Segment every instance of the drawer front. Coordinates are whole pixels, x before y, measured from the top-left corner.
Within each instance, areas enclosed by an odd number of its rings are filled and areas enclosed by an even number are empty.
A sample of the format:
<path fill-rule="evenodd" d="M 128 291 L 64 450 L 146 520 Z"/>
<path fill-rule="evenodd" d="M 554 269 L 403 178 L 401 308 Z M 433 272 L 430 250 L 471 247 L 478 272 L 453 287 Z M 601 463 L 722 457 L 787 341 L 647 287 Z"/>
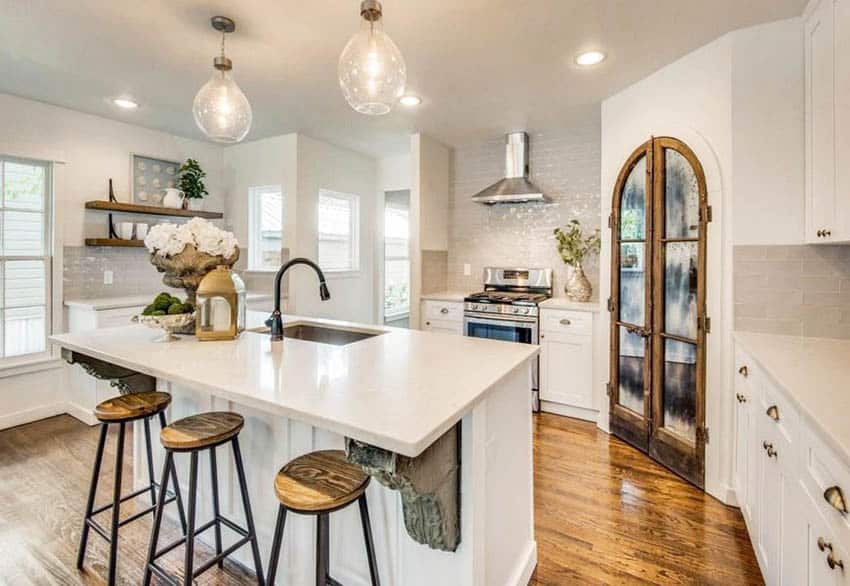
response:
<path fill-rule="evenodd" d="M 761 418 L 772 421 L 783 438 L 789 444 L 798 445 L 799 417 L 796 410 L 785 397 L 783 393 L 769 380 L 762 380 L 761 385 L 761 402 L 756 404 Z"/>
<path fill-rule="evenodd" d="M 139 314 L 143 311 L 145 306 L 140 306 L 97 311 L 97 328 L 105 328 L 130 325 L 130 321 L 132 317 Z"/>
<path fill-rule="evenodd" d="M 463 318 L 463 304 L 455 302 L 444 302 L 427 300 L 423 302 L 423 315 L 425 319 L 445 321 L 455 321 L 462 322 Z"/>
<path fill-rule="evenodd" d="M 850 510 L 850 466 L 843 460 L 812 431 L 804 424 L 801 434 L 801 470 L 802 482 L 812 496 L 821 513 L 844 543 L 850 544 L 850 511 L 843 513 L 839 511 L 840 501 L 844 501 L 844 508 Z M 828 496 L 835 505 L 830 504 Z"/>
<path fill-rule="evenodd" d="M 446 333 L 456 335 L 463 335 L 463 321 L 451 321 L 426 319 L 423 323 L 422 329 L 425 331 Z"/>
<path fill-rule="evenodd" d="M 574 335 L 591 335 L 593 324 L 593 314 L 589 312 L 583 312 L 543 309 L 540 316 L 541 332 L 553 334 L 560 333 Z"/>

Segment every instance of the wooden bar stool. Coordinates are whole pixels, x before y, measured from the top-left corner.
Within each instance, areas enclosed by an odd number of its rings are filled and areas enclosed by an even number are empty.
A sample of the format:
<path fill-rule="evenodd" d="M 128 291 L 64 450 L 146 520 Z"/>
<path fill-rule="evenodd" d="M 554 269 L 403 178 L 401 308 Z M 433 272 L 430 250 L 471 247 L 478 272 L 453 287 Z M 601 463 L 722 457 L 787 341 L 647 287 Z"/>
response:
<path fill-rule="evenodd" d="M 328 450 L 309 453 L 291 461 L 280 470 L 275 479 L 275 491 L 280 503 L 272 546 L 268 575 L 266 582 L 267 586 L 273 586 L 281 548 L 287 511 L 317 516 L 316 569 L 316 586 L 342 586 L 329 575 L 329 514 L 358 501 L 365 542 L 372 586 L 380 586 L 365 491 L 371 478 L 360 468 L 347 462 L 343 450 Z"/>
<path fill-rule="evenodd" d="M 150 426 L 150 419 L 158 415 L 161 427 L 167 427 L 164 412 L 171 401 L 171 395 L 161 392 L 141 392 L 117 396 L 102 402 L 95 407 L 94 415 L 101 422 L 99 439 L 87 501 L 77 559 L 77 569 L 83 568 L 90 528 L 110 544 L 108 576 L 108 584 L 115 584 L 117 571 L 118 533 L 119 528 L 153 511 L 157 502 L 157 491 L 163 505 L 176 499 L 181 522 L 185 532 L 186 522 L 176 474 L 172 469 L 171 476 L 175 492 L 171 493 L 167 490 L 168 475 L 163 476 L 161 483 L 156 483 L 154 478 Z M 123 458 L 126 424 L 143 418 L 149 485 L 125 496 L 121 496 Z M 112 424 L 119 425 L 112 502 L 94 510 L 94 505 L 108 428 Z M 123 521 L 119 519 L 121 503 L 141 495 L 150 491 L 151 506 L 135 513 Z M 94 516 L 112 508 L 111 528 L 109 532 L 96 521 Z"/>
<path fill-rule="evenodd" d="M 232 412 L 209 412 L 183 418 L 162 429 L 159 439 L 166 450 L 166 456 L 161 478 L 166 478 L 174 466 L 174 452 L 188 452 L 190 456 L 189 496 L 187 514 L 187 529 L 182 537 L 158 550 L 157 546 L 165 501 L 160 498 L 157 503 L 143 583 L 148 586 L 154 573 L 170 584 L 180 584 L 177 580 L 168 574 L 155 560 L 185 543 L 185 553 L 183 585 L 191 585 L 194 579 L 214 565 L 222 567 L 224 559 L 242 546 L 250 543 L 258 582 L 262 586 L 264 579 L 257 539 L 249 499 L 243 462 L 237 437 L 244 424 L 243 416 Z M 227 442 L 231 442 L 245 515 L 247 528 L 242 527 L 220 514 L 216 456 L 215 448 Z M 209 449 L 212 487 L 212 498 L 214 519 L 196 528 L 196 515 L 198 460 L 199 451 Z M 194 569 L 194 540 L 201 532 L 214 527 L 216 555 Z M 221 530 L 222 524 L 242 537 L 227 549 L 222 550 Z"/>

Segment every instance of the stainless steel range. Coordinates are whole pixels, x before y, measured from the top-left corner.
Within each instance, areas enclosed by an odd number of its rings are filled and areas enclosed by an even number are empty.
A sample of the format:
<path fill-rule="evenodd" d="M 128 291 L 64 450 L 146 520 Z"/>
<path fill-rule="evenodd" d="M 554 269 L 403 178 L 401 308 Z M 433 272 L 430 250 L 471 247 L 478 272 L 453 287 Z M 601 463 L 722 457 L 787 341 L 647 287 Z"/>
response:
<path fill-rule="evenodd" d="M 484 269 L 484 290 L 466 297 L 464 307 L 464 335 L 475 337 L 534 344 L 539 344 L 539 311 L 538 304 L 552 296 L 552 269 L 516 268 L 503 268 L 489 267 Z M 533 365 L 532 396 L 532 406 L 535 411 L 539 410 L 539 359 Z"/>

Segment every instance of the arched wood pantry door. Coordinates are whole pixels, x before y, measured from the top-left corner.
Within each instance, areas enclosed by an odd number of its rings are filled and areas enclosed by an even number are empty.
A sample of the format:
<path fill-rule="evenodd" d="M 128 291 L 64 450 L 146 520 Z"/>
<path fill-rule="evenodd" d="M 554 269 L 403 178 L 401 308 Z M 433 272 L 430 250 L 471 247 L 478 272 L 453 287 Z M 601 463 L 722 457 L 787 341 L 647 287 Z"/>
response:
<path fill-rule="evenodd" d="M 611 223 L 612 232 L 611 347 L 610 422 L 612 432 L 703 489 L 704 485 L 705 422 L 705 339 L 709 323 L 706 317 L 706 225 L 710 218 L 703 169 L 692 150 L 676 138 L 662 137 L 649 140 L 634 151 L 621 170 L 614 190 Z"/>

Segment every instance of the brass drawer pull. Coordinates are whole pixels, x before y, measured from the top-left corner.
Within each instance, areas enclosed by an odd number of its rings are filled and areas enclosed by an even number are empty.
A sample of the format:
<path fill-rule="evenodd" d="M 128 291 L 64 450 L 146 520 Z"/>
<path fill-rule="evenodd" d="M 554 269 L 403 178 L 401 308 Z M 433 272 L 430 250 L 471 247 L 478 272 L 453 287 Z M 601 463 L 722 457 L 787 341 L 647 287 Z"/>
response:
<path fill-rule="evenodd" d="M 562 325 L 567 326 L 571 325 L 571 321 L 569 319 L 563 318 L 565 319 L 561 319 L 559 323 Z"/>
<path fill-rule="evenodd" d="M 741 393 L 737 393 L 736 396 L 738 402 L 741 403 L 746 403 L 747 401 L 746 397 L 742 394 Z"/>
<path fill-rule="evenodd" d="M 826 541 L 823 537 L 818 537 L 817 545 L 820 551 L 823 552 L 827 550 L 832 551 L 833 547 L 831 543 Z"/>
<path fill-rule="evenodd" d="M 831 550 L 827 557 L 827 562 L 830 569 L 834 569 L 838 566 L 843 572 L 844 568 L 843 561 L 834 557 L 834 554 Z"/>
<path fill-rule="evenodd" d="M 449 313 L 449 309 L 445 307 L 442 307 L 440 311 L 441 314 L 447 314 Z"/>
<path fill-rule="evenodd" d="M 748 377 L 748 368 L 745 364 L 738 369 L 739 374 L 741 374 L 744 378 Z"/>
<path fill-rule="evenodd" d="M 763 441 L 763 447 L 767 453 L 768 457 L 777 457 L 778 453 L 774 448 L 772 443 L 766 442 L 768 441 Z"/>
<path fill-rule="evenodd" d="M 838 486 L 831 486 L 825 490 L 824 497 L 826 501 L 843 515 L 846 515 L 848 511 L 845 499 L 841 490 Z"/>
<path fill-rule="evenodd" d="M 780 417 L 779 416 L 779 411 L 777 406 L 776 405 L 772 405 L 767 409 L 766 413 L 769 417 L 775 421 L 779 421 Z"/>

